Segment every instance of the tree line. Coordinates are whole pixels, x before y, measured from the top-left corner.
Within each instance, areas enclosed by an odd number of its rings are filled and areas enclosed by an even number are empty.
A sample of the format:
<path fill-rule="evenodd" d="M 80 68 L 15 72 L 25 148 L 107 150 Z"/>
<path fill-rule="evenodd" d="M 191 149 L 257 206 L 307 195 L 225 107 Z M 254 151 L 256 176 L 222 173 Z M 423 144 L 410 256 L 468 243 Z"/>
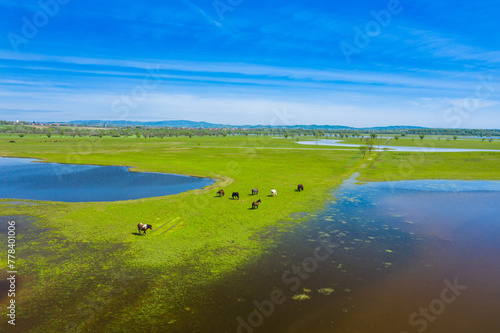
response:
<path fill-rule="evenodd" d="M 16 123 L 11 123 L 4 121 L 0 121 L 0 133 L 8 133 L 22 137 L 31 134 L 38 134 L 45 135 L 50 138 L 57 135 L 61 136 L 80 137 L 102 137 L 106 136 L 117 137 L 158 138 L 185 136 L 189 137 L 198 136 L 259 135 L 268 135 L 279 136 L 287 138 L 297 138 L 301 136 L 313 136 L 317 138 L 324 137 L 346 138 L 351 137 L 363 137 L 376 138 L 377 135 L 384 134 L 392 135 L 396 140 L 407 135 L 419 135 L 422 140 L 427 135 L 474 136 L 481 137 L 500 136 L 500 130 L 492 129 L 487 130 L 475 129 L 428 129 L 382 130 L 364 130 L 344 129 L 340 130 L 330 129 L 319 129 L 267 127 L 246 129 L 244 128 L 234 128 L 230 129 L 224 128 L 219 129 L 197 128 L 181 128 L 159 127 L 155 128 L 143 126 L 125 127 L 99 128 L 65 125 L 56 126 L 44 125 L 35 125 L 24 122 Z"/>

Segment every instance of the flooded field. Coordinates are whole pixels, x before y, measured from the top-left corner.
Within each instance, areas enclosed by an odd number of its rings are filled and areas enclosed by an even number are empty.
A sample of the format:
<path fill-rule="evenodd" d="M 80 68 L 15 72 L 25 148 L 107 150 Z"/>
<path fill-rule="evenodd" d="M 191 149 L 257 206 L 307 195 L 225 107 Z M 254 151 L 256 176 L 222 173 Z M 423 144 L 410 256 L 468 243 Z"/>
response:
<path fill-rule="evenodd" d="M 356 185 L 352 179 L 334 194 L 338 201 L 329 203 L 321 214 L 312 217 L 310 222 L 295 229 L 293 233 L 279 234 L 273 231 L 263 236 L 277 239 L 277 245 L 250 270 L 237 274 L 225 281 L 209 296 L 213 301 L 204 304 L 214 311 L 208 316 L 218 321 L 199 322 L 203 327 L 192 331 L 207 332 L 218 330 L 225 332 L 318 332 L 398 332 L 496 332 L 500 324 L 496 311 L 500 306 L 500 267 L 498 260 L 500 253 L 500 230 L 499 223 L 500 182 L 430 181 L 405 181 Z"/>
<path fill-rule="evenodd" d="M 454 148 L 443 148 L 428 146 L 427 143 L 416 147 L 404 146 L 375 145 L 373 146 L 377 149 L 384 149 L 401 152 L 420 152 L 418 153 L 441 152 L 439 153 L 448 152 L 454 153 L 463 152 L 499 152 L 499 150 L 491 149 L 476 149 Z M 342 143 L 343 140 L 330 140 L 324 139 L 317 141 L 299 141 L 298 144 L 308 145 L 331 146 L 356 149 L 362 145 L 356 144 Z"/>
<path fill-rule="evenodd" d="M 350 332 L 354 333 L 469 332 L 494 333 L 500 326 L 497 311 L 500 306 L 500 264 L 500 233 L 499 222 L 500 182 L 474 181 L 407 181 L 358 184 L 353 177 L 332 193 L 332 198 L 318 214 L 297 213 L 297 217 L 309 216 L 307 222 L 291 226 L 286 230 L 273 228 L 254 236 L 271 244 L 266 254 L 250 263 L 247 267 L 208 286 L 193 281 L 190 285 L 178 285 L 174 279 L 164 280 L 165 276 L 192 275 L 211 271 L 211 267 L 193 267 L 188 265 L 165 271 L 160 268 L 141 272 L 121 266 L 125 247 L 97 249 L 87 243 L 71 244 L 62 238 L 53 240 L 62 244 L 57 255 L 51 254 L 52 248 L 43 245 L 30 254 L 56 261 L 71 271 L 70 262 L 81 270 L 78 283 L 56 282 L 66 286 L 62 295 L 56 287 L 53 295 L 40 295 L 36 302 L 22 303 L 24 319 L 18 323 L 28 331 L 40 324 L 59 327 L 65 332 L 110 332 L 127 331 L 133 318 L 115 316 L 125 304 L 136 304 L 141 311 L 156 307 L 165 308 L 165 315 L 156 317 L 129 331 L 173 332 L 302 333 Z M 32 219 L 18 216 L 20 241 L 44 244 L 52 239 L 47 230 L 34 226 Z M 150 290 L 149 285 L 163 280 L 165 296 L 172 290 L 182 290 L 182 297 L 175 301 L 155 304 L 141 303 L 141 295 Z M 109 296 L 94 306 L 87 295 L 99 293 L 101 284 L 111 283 Z M 34 269 L 24 271 L 18 285 L 21 290 L 37 279 Z M 64 316 L 50 314 L 66 308 Z M 88 266 L 96 257 L 102 264 Z M 0 220 L 3 230 L 9 216 Z M 1 284 L 1 292 L 8 286 Z"/>

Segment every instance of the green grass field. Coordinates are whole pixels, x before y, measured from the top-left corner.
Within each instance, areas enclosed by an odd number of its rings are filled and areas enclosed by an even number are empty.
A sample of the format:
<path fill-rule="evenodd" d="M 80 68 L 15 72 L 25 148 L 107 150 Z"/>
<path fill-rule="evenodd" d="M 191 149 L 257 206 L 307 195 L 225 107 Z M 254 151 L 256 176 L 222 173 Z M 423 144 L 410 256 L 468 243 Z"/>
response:
<path fill-rule="evenodd" d="M 273 247 L 271 234 L 285 232 L 305 218 L 291 218 L 293 213 L 318 211 L 329 196 L 330 191 L 355 172 L 361 172 L 359 180 L 440 179 L 500 179 L 500 153 L 413 153 L 375 152 L 365 158 L 358 151 L 337 149 L 333 147 L 298 145 L 294 140 L 255 136 L 147 139 L 127 138 L 68 138 L 33 136 L 15 138 L 4 135 L 0 137 L 0 156 L 40 158 L 48 162 L 130 166 L 133 171 L 152 171 L 210 177 L 218 180 L 213 186 L 176 195 L 128 201 L 88 203 L 40 202 L 36 205 L 12 204 L 10 200 L 0 200 L 3 216 L 25 215 L 36 219 L 18 237 L 18 264 L 22 269 L 22 287 L 18 298 L 20 330 L 38 332 L 66 331 L 99 332 L 133 332 L 132 323 L 142 321 L 145 329 L 161 326 L 180 331 L 196 318 L 202 321 L 195 301 L 207 296 L 202 292 L 231 273 L 257 261 L 261 255 Z M 476 149 L 482 146 L 500 148 L 499 143 L 478 142 L 471 140 L 443 141 L 438 143 Z M 153 224 L 156 230 L 141 238 L 135 234 L 138 222 Z M 261 198 L 262 202 L 258 210 L 251 210 L 251 202 Z M 229 200 L 232 191 L 240 191 L 240 200 Z M 0 278 L 5 279 L 6 262 L 2 260 Z M 227 195 L 222 198 L 215 197 L 216 191 L 223 188 Z M 299 183 L 304 184 L 305 191 L 299 193 L 294 190 Z M 259 188 L 260 195 L 250 196 L 253 187 Z M 277 189 L 278 197 L 269 197 L 270 189 Z M 400 139 L 397 144 L 406 145 L 411 139 Z M 0 330 L 6 327 L 2 321 Z"/>
<path fill-rule="evenodd" d="M 392 139 L 389 142 L 387 138 L 375 138 L 375 145 L 399 146 L 433 148 L 451 148 L 474 149 L 500 149 L 500 139 L 495 139 L 491 142 L 476 138 L 458 138 L 454 141 L 453 136 L 425 136 L 422 140 L 416 135 L 409 135 L 404 137 L 400 137 L 398 140 Z M 363 144 L 366 142 L 366 138 L 342 138 L 343 143 L 356 144 Z"/>

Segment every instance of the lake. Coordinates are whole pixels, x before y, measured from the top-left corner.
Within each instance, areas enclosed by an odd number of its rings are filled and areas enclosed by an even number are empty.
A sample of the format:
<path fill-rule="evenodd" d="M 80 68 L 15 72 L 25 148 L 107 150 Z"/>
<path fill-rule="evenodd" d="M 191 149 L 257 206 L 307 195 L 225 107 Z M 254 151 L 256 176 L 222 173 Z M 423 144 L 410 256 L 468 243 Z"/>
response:
<path fill-rule="evenodd" d="M 331 194 L 337 199 L 329 202 L 321 213 L 310 215 L 310 221 L 295 227 L 293 232 L 274 233 L 274 247 L 252 267 L 225 280 L 209 297 L 219 301 L 209 305 L 208 318 L 217 318 L 217 322 L 205 323 L 199 333 L 218 329 L 222 332 L 264 332 L 307 333 L 344 332 L 358 333 L 464 332 L 494 333 L 500 326 L 500 318 L 497 313 L 500 306 L 500 264 L 500 181 L 468 181 L 426 180 L 357 184 L 353 178 Z M 277 302 L 268 303 L 274 297 Z"/>
<path fill-rule="evenodd" d="M 51 163 L 38 163 L 36 159 L 16 158 L 8 158 L 0 157 L 0 198 L 40 200 L 72 202 L 111 201 L 128 200 L 169 195 L 202 188 L 213 184 L 216 180 L 181 175 L 145 172 L 130 172 L 126 166 L 115 166 L 79 165 Z"/>

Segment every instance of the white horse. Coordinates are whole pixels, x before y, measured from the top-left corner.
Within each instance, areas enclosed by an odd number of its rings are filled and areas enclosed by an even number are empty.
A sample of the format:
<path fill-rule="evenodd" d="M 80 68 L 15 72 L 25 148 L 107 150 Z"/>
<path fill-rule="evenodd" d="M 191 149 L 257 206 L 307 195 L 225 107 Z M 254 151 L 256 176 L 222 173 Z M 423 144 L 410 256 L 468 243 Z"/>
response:
<path fill-rule="evenodd" d="M 277 196 L 277 191 L 274 189 L 272 189 L 271 192 L 272 196 Z"/>

